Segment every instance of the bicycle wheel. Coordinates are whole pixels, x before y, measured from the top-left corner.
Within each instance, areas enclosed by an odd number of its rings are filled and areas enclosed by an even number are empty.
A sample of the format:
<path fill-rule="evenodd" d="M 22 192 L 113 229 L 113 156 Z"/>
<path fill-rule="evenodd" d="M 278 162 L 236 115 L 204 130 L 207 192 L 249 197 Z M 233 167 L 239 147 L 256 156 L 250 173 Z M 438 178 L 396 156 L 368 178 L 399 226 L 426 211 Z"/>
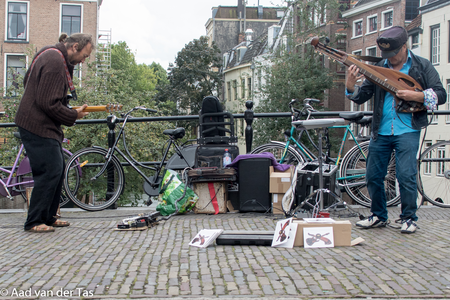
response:
<path fill-rule="evenodd" d="M 71 199 L 67 196 L 67 192 L 65 190 L 64 185 L 63 185 L 60 198 L 60 204 L 59 202 L 60 207 L 61 207 L 67 204 L 70 200 Z M 67 165 L 68 159 L 69 161 L 70 156 L 68 153 L 64 152 L 63 153 L 64 159 Z M 79 181 L 79 176 L 77 176 L 75 182 L 78 183 Z M 77 185 L 74 186 L 77 188 Z"/>
<path fill-rule="evenodd" d="M 371 207 L 371 200 L 367 189 L 365 180 L 366 166 L 366 161 L 365 157 L 367 157 L 369 145 L 369 141 L 360 143 L 361 151 L 357 145 L 349 150 L 344 157 L 341 163 L 339 171 L 339 181 L 343 186 L 350 198 L 359 204 L 367 207 Z M 396 179 L 395 160 L 395 156 L 393 152 L 388 167 L 388 169 L 384 184 L 385 188 L 387 205 L 389 206 L 396 205 L 400 200 L 400 196 Z"/>
<path fill-rule="evenodd" d="M 300 153 L 295 150 L 292 146 L 289 146 L 288 150 L 284 157 L 283 161 L 281 161 L 286 148 L 286 143 L 280 142 L 272 142 L 270 143 L 261 145 L 252 150 L 250 154 L 259 154 L 264 152 L 268 152 L 272 153 L 277 161 L 286 164 L 296 165 L 299 164 L 304 163 L 305 160 Z"/>
<path fill-rule="evenodd" d="M 118 159 L 114 156 L 103 171 L 104 172 L 100 173 L 105 166 L 107 150 L 100 148 L 87 148 L 79 151 L 71 156 L 66 166 L 64 182 L 64 187 L 68 197 L 79 207 L 88 211 L 99 211 L 107 208 L 117 201 L 123 190 L 124 186 L 124 174 L 123 169 Z"/>
<path fill-rule="evenodd" d="M 432 145 L 422 152 L 418 161 L 418 174 L 417 179 L 418 189 L 424 200 L 429 202 L 437 206 L 446 208 L 450 207 L 450 141 L 443 141 Z"/>

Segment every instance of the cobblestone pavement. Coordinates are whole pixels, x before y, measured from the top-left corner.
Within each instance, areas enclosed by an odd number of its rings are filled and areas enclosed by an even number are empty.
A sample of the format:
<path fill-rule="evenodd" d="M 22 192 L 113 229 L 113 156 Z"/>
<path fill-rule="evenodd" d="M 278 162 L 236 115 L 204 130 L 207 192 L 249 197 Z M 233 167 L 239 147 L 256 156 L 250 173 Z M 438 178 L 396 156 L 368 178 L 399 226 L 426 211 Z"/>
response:
<path fill-rule="evenodd" d="M 36 234 L 22 231 L 26 213 L 0 214 L 0 299 L 23 298 L 93 298 L 97 299 L 140 298 L 209 299 L 213 298 L 318 299 L 439 299 L 450 298 L 450 210 L 426 206 L 418 211 L 420 229 L 413 235 L 400 234 L 399 229 L 389 227 L 369 230 L 352 229 L 352 238 L 361 237 L 365 239 L 365 243 L 352 247 L 343 247 L 312 249 L 297 247 L 291 249 L 260 246 L 221 246 L 213 245 L 205 249 L 187 246 L 189 242 L 201 228 L 222 228 L 226 230 L 274 230 L 277 218 L 262 214 L 232 214 L 208 215 L 192 214 L 177 216 L 145 231 L 114 231 L 117 222 L 126 217 L 149 212 L 149 208 L 108 210 L 94 213 L 79 211 L 62 211 L 63 218 L 72 224 L 68 228 L 57 228 L 55 233 Z M 389 208 L 390 220 L 397 219 L 399 208 Z M 368 209 L 357 209 L 368 216 Z M 347 218 L 354 224 L 358 218 Z"/>

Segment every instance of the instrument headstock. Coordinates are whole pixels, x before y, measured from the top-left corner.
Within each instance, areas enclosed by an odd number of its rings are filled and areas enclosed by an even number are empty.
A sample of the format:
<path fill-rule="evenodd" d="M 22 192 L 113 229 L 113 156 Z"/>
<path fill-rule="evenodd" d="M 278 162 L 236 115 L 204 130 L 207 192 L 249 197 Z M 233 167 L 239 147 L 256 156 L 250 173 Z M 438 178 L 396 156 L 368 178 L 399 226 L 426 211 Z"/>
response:
<path fill-rule="evenodd" d="M 123 106 L 124 105 L 118 104 L 110 104 L 112 103 L 105 105 L 105 111 L 109 112 L 109 113 L 117 111 L 121 111 Z"/>
<path fill-rule="evenodd" d="M 311 45 L 314 46 L 315 50 L 323 54 L 328 56 L 332 59 L 336 60 L 344 64 L 346 60 L 348 55 L 344 52 L 333 48 L 326 45 L 322 43 L 320 43 L 319 37 L 316 36 L 311 39 Z"/>

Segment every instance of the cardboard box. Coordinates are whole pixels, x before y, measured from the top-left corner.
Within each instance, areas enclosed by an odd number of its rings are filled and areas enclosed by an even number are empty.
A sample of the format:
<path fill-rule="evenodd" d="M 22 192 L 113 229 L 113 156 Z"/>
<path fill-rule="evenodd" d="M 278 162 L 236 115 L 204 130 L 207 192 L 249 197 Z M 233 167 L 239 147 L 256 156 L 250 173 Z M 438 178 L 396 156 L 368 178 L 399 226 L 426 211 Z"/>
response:
<path fill-rule="evenodd" d="M 194 213 L 214 214 L 215 212 L 214 206 L 212 205 L 210 192 L 207 182 L 203 182 L 199 183 L 194 183 L 193 191 L 197 194 L 199 198 L 194 208 L 193 209 Z M 218 203 L 219 209 L 219 213 L 227 213 L 227 182 L 214 182 L 214 188 L 216 195 L 215 195 Z"/>
<path fill-rule="evenodd" d="M 352 242 L 351 237 L 352 224 L 348 220 L 342 221 L 334 221 L 334 223 L 308 223 L 302 220 L 293 220 L 294 223 L 297 223 L 297 230 L 295 239 L 294 246 L 304 246 L 303 229 L 305 227 L 333 227 L 334 243 L 334 247 L 341 246 L 352 246 L 359 243 L 363 241 L 362 239 L 356 239 Z"/>
<path fill-rule="evenodd" d="M 269 193 L 278 194 L 285 193 L 289 188 L 291 184 L 292 180 L 293 173 L 295 169 L 292 167 L 287 170 L 284 172 L 275 171 L 273 167 L 274 166 L 269 166 L 270 170 L 269 172 L 270 176 L 269 189 Z"/>
<path fill-rule="evenodd" d="M 284 196 L 284 194 L 272 194 L 272 213 L 275 214 L 284 215 L 284 213 L 282 207 L 282 200 Z"/>

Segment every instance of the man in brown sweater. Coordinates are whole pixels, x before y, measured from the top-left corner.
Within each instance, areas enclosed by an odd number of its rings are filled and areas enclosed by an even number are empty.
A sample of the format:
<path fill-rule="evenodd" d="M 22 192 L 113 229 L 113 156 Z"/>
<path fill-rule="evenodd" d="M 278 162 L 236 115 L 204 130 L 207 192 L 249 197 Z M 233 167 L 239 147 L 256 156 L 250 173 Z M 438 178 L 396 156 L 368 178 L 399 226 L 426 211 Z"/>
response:
<path fill-rule="evenodd" d="M 53 232 L 55 227 L 62 227 L 69 226 L 68 222 L 58 220 L 54 217 L 57 213 L 62 186 L 64 169 L 65 164 L 61 144 L 64 137 L 61 125 L 72 126 L 76 120 L 89 114 L 83 111 L 87 105 L 85 104 L 78 109 L 71 109 L 67 106 L 69 102 L 68 95 L 69 89 L 76 98 L 76 94 L 72 82 L 74 66 L 85 61 L 89 57 L 94 46 L 91 35 L 78 33 L 69 37 L 65 34 L 61 35 L 58 45 L 43 47 L 36 55 L 24 78 L 25 90 L 14 121 L 19 128 L 20 135 L 30 161 L 34 182 L 34 186 L 30 201 L 30 205 L 24 229 L 31 232 Z"/>

